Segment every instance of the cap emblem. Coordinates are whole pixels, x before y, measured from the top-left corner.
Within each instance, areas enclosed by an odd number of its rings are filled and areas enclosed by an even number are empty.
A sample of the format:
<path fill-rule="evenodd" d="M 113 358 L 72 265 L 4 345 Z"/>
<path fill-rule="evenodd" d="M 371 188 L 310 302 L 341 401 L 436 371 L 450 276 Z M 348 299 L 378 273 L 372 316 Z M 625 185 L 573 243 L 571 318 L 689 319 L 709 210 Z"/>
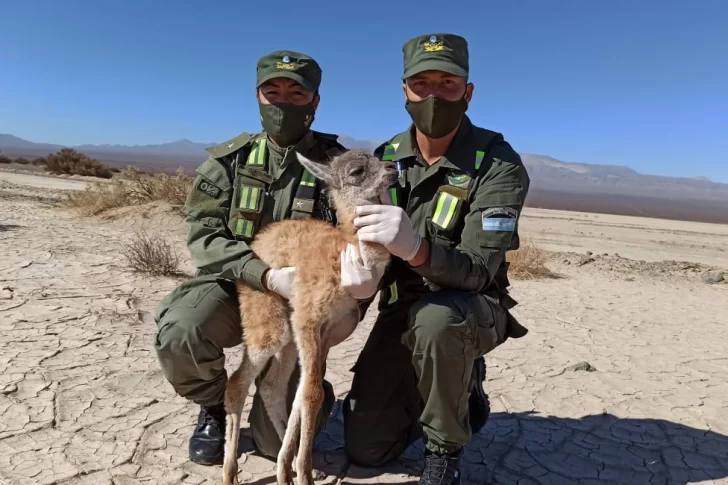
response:
<path fill-rule="evenodd" d="M 281 62 L 277 62 L 276 64 L 276 68 L 279 69 L 290 70 L 294 70 L 295 68 L 295 63 L 291 61 L 290 57 L 288 55 L 284 55 L 281 59 Z"/>
<path fill-rule="evenodd" d="M 436 36 L 432 35 L 429 39 L 429 42 L 424 42 L 424 48 L 425 52 L 433 52 L 440 51 L 444 50 L 444 44 L 442 40 L 438 41 Z"/>

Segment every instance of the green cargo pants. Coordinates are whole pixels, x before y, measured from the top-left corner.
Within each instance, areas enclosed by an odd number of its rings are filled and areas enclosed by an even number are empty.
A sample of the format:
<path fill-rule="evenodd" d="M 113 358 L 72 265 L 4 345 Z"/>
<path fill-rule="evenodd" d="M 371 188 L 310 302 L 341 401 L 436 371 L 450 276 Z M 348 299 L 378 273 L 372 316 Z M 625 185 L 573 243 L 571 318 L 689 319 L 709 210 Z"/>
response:
<path fill-rule="evenodd" d="M 154 344 L 160 365 L 167 379 L 178 394 L 200 405 L 207 406 L 223 403 L 227 377 L 223 349 L 239 345 L 242 341 L 241 323 L 234 285 L 211 275 L 194 277 L 178 286 L 160 302 L 155 318 L 157 325 L 157 333 Z M 256 391 L 248 419 L 254 441 L 260 452 L 268 457 L 275 458 L 281 445 L 280 439 L 263 406 L 259 395 Z M 324 428 L 334 404 L 335 397 L 331 384 L 324 380 L 323 384 L 325 399 L 317 420 L 317 432 Z M 287 403 L 290 411 L 299 377 L 298 365 L 289 381 Z M 259 383 L 267 371 L 267 366 L 255 382 Z"/>
<path fill-rule="evenodd" d="M 439 291 L 427 294 L 414 301 L 397 303 L 382 309 L 353 369 L 354 373 L 351 389 L 343 404 L 345 449 L 350 461 L 365 466 L 379 466 L 398 456 L 419 437 L 423 437 L 427 449 L 438 452 L 450 452 L 466 444 L 471 438 L 468 406 L 469 386 L 474 359 L 486 354 L 505 341 L 508 321 L 506 310 L 489 297 L 457 291 Z"/>

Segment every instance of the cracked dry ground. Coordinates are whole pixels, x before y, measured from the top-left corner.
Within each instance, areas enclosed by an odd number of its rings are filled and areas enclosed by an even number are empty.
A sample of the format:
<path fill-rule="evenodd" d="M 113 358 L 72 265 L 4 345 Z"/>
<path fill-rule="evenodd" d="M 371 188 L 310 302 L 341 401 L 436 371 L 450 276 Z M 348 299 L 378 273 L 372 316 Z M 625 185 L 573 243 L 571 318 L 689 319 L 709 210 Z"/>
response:
<path fill-rule="evenodd" d="M 531 331 L 525 339 L 510 341 L 488 356 L 488 383 L 493 409 L 491 420 L 463 453 L 463 484 L 649 484 L 728 483 L 728 379 L 724 376 L 728 365 L 728 285 L 703 285 L 694 277 L 677 274 L 657 278 L 562 265 L 557 258 L 551 266 L 564 277 L 556 280 L 514 281 L 513 294 L 521 304 L 515 312 Z M 198 409 L 174 395 L 156 363 L 152 347 L 154 324 L 151 317 L 157 303 L 179 280 L 168 278 L 145 279 L 128 271 L 118 251 L 118 241 L 129 237 L 135 224 L 163 232 L 185 256 L 185 271 L 192 270 L 184 252 L 184 227 L 174 210 L 151 206 L 111 220 L 79 218 L 51 207 L 53 194 L 4 184 L 0 187 L 0 411 L 0 484 L 219 484 L 220 468 L 198 466 L 187 462 L 187 443 Z M 416 483 L 422 450 L 419 443 L 389 467 L 373 470 L 348 465 L 342 453 L 341 416 L 337 405 L 328 428 L 316 440 L 316 462 L 328 475 L 323 483 Z M 373 320 L 371 312 L 356 334 L 331 352 L 327 376 L 342 399 L 351 381 L 350 369 Z M 273 463 L 251 453 L 241 459 L 240 479 L 246 483 L 273 484 Z M 590 372 L 561 371 L 578 362 L 587 361 L 596 369 Z M 231 350 L 231 365 L 237 364 L 237 349 Z"/>

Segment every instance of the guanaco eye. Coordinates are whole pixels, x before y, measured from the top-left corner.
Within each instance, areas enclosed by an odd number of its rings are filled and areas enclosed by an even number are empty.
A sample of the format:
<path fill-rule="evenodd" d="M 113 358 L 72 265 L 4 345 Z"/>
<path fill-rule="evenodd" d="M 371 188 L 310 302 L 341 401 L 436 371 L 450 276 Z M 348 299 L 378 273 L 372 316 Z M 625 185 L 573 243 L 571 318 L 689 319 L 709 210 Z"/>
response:
<path fill-rule="evenodd" d="M 358 167 L 353 169 L 349 172 L 349 176 L 354 177 L 358 177 L 364 175 L 364 168 L 362 167 Z"/>

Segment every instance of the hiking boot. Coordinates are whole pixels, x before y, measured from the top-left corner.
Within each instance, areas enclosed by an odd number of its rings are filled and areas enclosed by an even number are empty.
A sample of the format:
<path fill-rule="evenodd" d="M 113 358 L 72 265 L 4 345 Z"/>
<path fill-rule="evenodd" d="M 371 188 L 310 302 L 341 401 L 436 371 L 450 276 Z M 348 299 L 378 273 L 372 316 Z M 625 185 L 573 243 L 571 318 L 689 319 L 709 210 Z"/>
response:
<path fill-rule="evenodd" d="M 209 465 L 222 464 L 224 457 L 225 423 L 226 411 L 225 413 L 224 404 L 219 404 L 214 406 L 208 407 L 201 406 L 196 427 L 189 442 L 189 457 L 192 462 L 203 465 Z"/>
<path fill-rule="evenodd" d="M 478 357 L 474 362 L 470 385 L 469 410 L 469 420 L 471 429 L 473 435 L 478 433 L 485 425 L 490 413 L 490 406 L 488 397 L 483 388 L 483 384 L 486 378 L 486 367 L 484 357 Z"/>
<path fill-rule="evenodd" d="M 442 455 L 426 450 L 425 455 L 425 466 L 418 485 L 460 485 L 460 467 L 459 469 L 460 450 L 450 454 Z"/>

